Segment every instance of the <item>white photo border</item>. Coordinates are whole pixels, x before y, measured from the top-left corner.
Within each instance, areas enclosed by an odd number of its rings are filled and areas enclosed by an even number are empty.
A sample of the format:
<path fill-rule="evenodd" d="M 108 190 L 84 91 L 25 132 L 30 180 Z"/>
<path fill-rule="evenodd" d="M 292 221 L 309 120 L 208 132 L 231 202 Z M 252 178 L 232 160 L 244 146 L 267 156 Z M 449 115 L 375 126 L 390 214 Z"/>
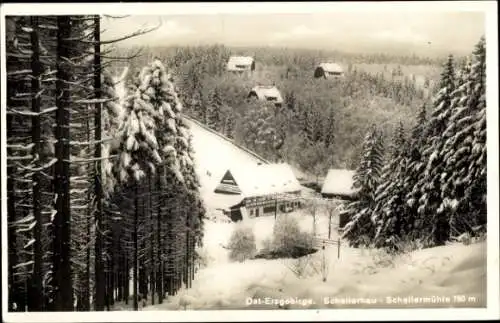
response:
<path fill-rule="evenodd" d="M 7 208 L 6 203 L 1 203 L 2 257 L 2 317 L 7 322 L 108 322 L 191 321 L 195 322 L 228 321 L 333 321 L 337 320 L 348 321 L 366 320 L 381 321 L 416 319 L 421 320 L 476 320 L 500 318 L 499 309 L 499 228 L 498 113 L 498 22 L 496 1 L 462 1 L 402 2 L 319 2 L 193 3 L 40 3 L 1 4 L 1 112 L 1 194 L 2 202 L 6 201 L 6 130 L 6 112 L 5 15 L 107 14 L 124 15 L 157 15 L 163 12 L 167 15 L 194 14 L 204 15 L 229 14 L 300 13 L 329 12 L 424 11 L 435 12 L 476 11 L 485 13 L 487 57 L 487 147 L 488 153 L 487 166 L 488 170 L 487 183 L 488 222 L 487 253 L 487 308 L 481 309 L 347 309 L 295 310 L 261 310 L 161 311 L 79 312 L 7 313 L 7 307 Z"/>

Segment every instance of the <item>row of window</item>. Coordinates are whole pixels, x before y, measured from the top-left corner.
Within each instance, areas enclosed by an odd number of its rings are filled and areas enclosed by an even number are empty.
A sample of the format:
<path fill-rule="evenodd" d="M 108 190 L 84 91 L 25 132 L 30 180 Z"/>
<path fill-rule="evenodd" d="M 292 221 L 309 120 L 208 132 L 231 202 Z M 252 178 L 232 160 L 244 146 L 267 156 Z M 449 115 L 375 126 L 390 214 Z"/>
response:
<path fill-rule="evenodd" d="M 293 202 L 282 203 L 278 205 L 278 207 L 281 212 L 288 212 L 300 207 L 300 202 L 298 201 L 291 201 Z M 263 214 L 270 213 L 274 213 L 276 210 L 276 204 L 272 205 L 267 205 L 263 207 L 262 212 Z M 249 210 L 250 216 L 253 217 L 253 216 L 258 217 L 260 214 L 260 206 L 258 207 L 247 207 Z"/>

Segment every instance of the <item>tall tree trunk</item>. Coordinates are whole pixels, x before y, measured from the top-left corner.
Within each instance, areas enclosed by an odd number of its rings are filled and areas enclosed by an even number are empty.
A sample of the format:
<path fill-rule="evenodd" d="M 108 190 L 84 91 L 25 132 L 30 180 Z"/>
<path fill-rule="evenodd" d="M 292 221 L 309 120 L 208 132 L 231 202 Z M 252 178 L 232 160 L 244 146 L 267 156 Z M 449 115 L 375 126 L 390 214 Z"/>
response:
<path fill-rule="evenodd" d="M 189 282 L 189 276 L 190 256 L 190 232 L 191 228 L 190 223 L 190 214 L 186 214 L 186 226 L 185 230 L 186 234 L 185 251 L 184 255 L 185 259 L 184 264 L 184 269 L 183 273 L 184 279 L 185 288 L 188 288 Z"/>
<path fill-rule="evenodd" d="M 134 270 L 133 285 L 133 307 L 136 312 L 138 309 L 138 231 L 139 209 L 139 193 L 138 182 L 135 185 L 135 197 L 134 195 L 135 207 L 134 221 L 133 232 L 133 243 L 134 253 L 133 257 L 134 261 L 133 266 Z"/>
<path fill-rule="evenodd" d="M 130 293 L 130 270 L 128 253 L 125 253 L 124 256 L 124 270 L 125 268 L 124 275 L 123 279 L 124 281 L 124 294 L 125 304 L 129 305 L 128 304 Z"/>
<path fill-rule="evenodd" d="M 70 225 L 71 221 L 70 206 L 70 149 L 69 145 L 70 137 L 69 127 L 70 121 L 70 94 L 68 85 L 71 80 L 70 73 L 70 67 L 67 61 L 72 43 L 68 40 L 71 35 L 71 20 L 69 16 L 57 16 L 57 54 L 56 109 L 56 138 L 57 142 L 55 148 L 57 161 L 55 167 L 54 187 L 56 195 L 56 212 L 53 225 L 54 230 L 53 267 L 54 306 L 56 311 L 73 311 L 73 290 L 70 258 Z"/>
<path fill-rule="evenodd" d="M 17 238 L 16 229 L 13 223 L 16 221 L 16 211 L 15 188 L 15 184 L 13 178 L 15 171 L 15 167 L 9 165 L 7 171 L 7 189 L 8 193 L 7 206 L 8 232 L 8 282 L 9 302 L 8 307 L 9 311 L 20 311 L 20 297 L 21 299 L 19 284 L 15 275 L 15 271 L 14 266 L 18 264 L 17 244 L 16 242 Z M 7 114 L 7 137 L 12 136 L 12 116 Z"/>
<path fill-rule="evenodd" d="M 146 209 L 145 205 L 146 199 L 143 197 L 141 200 L 141 218 L 144 219 L 142 227 L 142 232 L 140 242 L 139 244 L 142 255 L 139 267 L 139 293 L 141 296 L 141 300 L 147 298 L 147 285 L 146 281 L 147 275 L 147 267 L 145 263 L 147 259 L 147 256 L 145 239 L 147 236 L 147 231 L 146 233 L 147 225 Z M 141 196 L 143 196 L 145 190 L 143 187 L 141 190 Z"/>
<path fill-rule="evenodd" d="M 104 225 L 102 209 L 102 202 L 103 198 L 101 182 L 101 163 L 99 159 L 101 156 L 101 133 L 102 129 L 101 120 L 101 103 L 95 103 L 94 131 L 95 147 L 94 156 L 96 157 L 94 185 L 95 199 L 95 220 L 96 224 L 95 251 L 95 288 L 96 292 L 95 307 L 95 311 L 103 311 L 105 305 L 106 283 L 105 270 L 102 256 L 103 252 L 104 237 L 103 236 Z M 94 81 L 94 96 L 98 101 L 101 97 L 101 66 L 100 43 L 100 16 L 94 17 Z"/>
<path fill-rule="evenodd" d="M 90 243 L 91 239 L 92 213 L 92 205 L 90 204 L 91 198 L 91 194 L 90 189 L 87 193 L 87 201 L 89 201 L 86 212 L 86 236 L 85 241 L 87 246 L 86 251 L 85 262 L 84 285 L 84 289 L 81 294 L 83 299 L 78 303 L 81 303 L 81 311 L 89 311 L 91 306 L 90 302 L 91 270 L 91 250 Z M 87 142 L 90 142 L 90 133 L 91 133 L 89 117 L 89 109 L 87 109 L 87 116 L 85 119 L 86 132 L 86 136 Z M 88 147 L 89 151 L 91 149 L 91 145 L 89 143 Z"/>
<path fill-rule="evenodd" d="M 124 262 L 121 253 L 119 255 L 118 261 L 119 260 L 117 271 L 117 301 L 123 301 L 124 297 L 124 276 L 123 278 Z M 119 241 L 118 244 L 119 246 Z"/>
<path fill-rule="evenodd" d="M 107 294 L 107 301 L 106 303 L 107 307 L 108 312 L 114 303 L 114 299 L 115 289 L 114 283 L 115 283 L 114 277 L 115 273 L 114 266 L 115 268 L 115 257 L 114 253 L 111 252 L 112 247 L 110 244 L 108 247 L 108 252 L 110 256 L 110 260 L 108 268 L 108 278 L 107 283 L 108 281 Z"/>
<path fill-rule="evenodd" d="M 30 295 L 35 299 L 32 299 L 32 311 L 39 311 L 43 310 L 43 289 L 42 284 L 43 280 L 42 265 L 43 258 L 42 251 L 42 228 L 41 181 L 40 171 L 35 171 L 32 176 L 33 184 L 33 212 L 35 221 L 34 234 L 34 244 L 33 248 L 34 256 L 34 263 L 32 280 L 31 285 L 32 290 Z M 38 17 L 32 15 L 31 20 L 31 46 L 32 50 L 31 63 L 32 74 L 31 85 L 31 93 L 32 97 L 31 106 L 32 112 L 36 114 L 40 112 L 41 101 L 39 93 L 40 89 L 40 83 L 41 67 L 39 51 Z M 32 131 L 33 155 L 35 159 L 35 168 L 39 168 L 41 165 L 40 157 L 41 151 L 40 143 L 41 139 L 41 124 L 39 115 L 32 116 Z"/>
<path fill-rule="evenodd" d="M 150 223 L 150 231 L 151 235 L 150 240 L 150 255 L 151 267 L 150 274 L 151 304 L 154 305 L 155 303 L 155 294 L 156 290 L 155 286 L 156 282 L 157 264 L 155 257 L 155 250 L 156 238 L 155 234 L 157 233 L 157 228 L 155 231 L 154 224 L 154 211 L 153 213 L 154 208 L 153 201 L 154 183 L 152 179 L 152 175 L 150 172 L 148 179 L 149 197 L 149 201 Z"/>
<path fill-rule="evenodd" d="M 163 258 L 164 252 L 162 242 L 162 224 L 161 220 L 163 200 L 163 196 L 161 193 L 161 180 L 160 175 L 162 171 L 161 167 L 157 176 L 156 184 L 157 198 L 158 196 L 157 202 L 158 204 L 156 218 L 156 225 L 157 233 L 156 231 L 157 253 L 157 258 L 159 262 L 157 270 L 156 279 L 157 277 L 156 285 L 158 296 L 158 303 L 162 304 L 164 295 L 164 262 Z"/>

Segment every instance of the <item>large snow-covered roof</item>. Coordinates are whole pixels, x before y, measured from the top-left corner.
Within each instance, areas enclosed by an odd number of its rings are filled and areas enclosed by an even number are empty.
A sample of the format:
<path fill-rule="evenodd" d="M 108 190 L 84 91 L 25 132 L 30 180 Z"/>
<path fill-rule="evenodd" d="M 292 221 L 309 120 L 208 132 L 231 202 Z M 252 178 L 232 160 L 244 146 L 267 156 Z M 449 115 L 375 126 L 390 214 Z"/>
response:
<path fill-rule="evenodd" d="M 231 167 L 228 171 L 236 183 L 238 189 L 235 193 L 241 192 L 241 196 L 248 197 L 261 196 L 280 193 L 288 193 L 300 191 L 302 188 L 289 164 L 283 163 L 279 163 L 277 164 L 269 164 L 253 165 L 245 167 L 241 167 L 241 165 Z M 221 183 L 220 186 L 224 186 L 226 185 Z"/>
<path fill-rule="evenodd" d="M 231 56 L 228 61 L 227 65 L 227 69 L 230 71 L 242 71 L 250 69 L 252 64 L 255 60 L 251 57 L 247 56 Z"/>
<path fill-rule="evenodd" d="M 335 63 L 321 63 L 317 66 L 322 69 L 326 72 L 335 72 L 342 73 L 343 71 L 343 69 L 339 64 Z"/>
<path fill-rule="evenodd" d="M 249 94 L 250 95 L 255 94 L 258 98 L 259 100 L 263 100 L 268 101 L 268 99 L 273 99 L 272 102 L 281 103 L 283 102 L 283 99 L 279 90 L 274 86 L 265 86 L 260 85 L 253 87 Z"/>
<path fill-rule="evenodd" d="M 184 121 L 188 124 L 192 138 L 192 147 L 194 151 L 195 170 L 200 180 L 200 193 L 207 207 L 212 208 L 224 208 L 234 204 L 234 197 L 229 196 L 221 197 L 214 190 L 227 170 L 236 165 L 243 167 L 251 167 L 255 166 L 259 163 L 268 163 L 266 160 L 236 144 L 230 139 L 210 129 L 204 125 L 188 117 L 184 116 Z"/>
<path fill-rule="evenodd" d="M 355 171 L 343 169 L 330 169 L 324 181 L 321 193 L 326 194 L 346 196 L 350 196 L 355 195 L 356 191 L 353 187 L 353 179 Z"/>

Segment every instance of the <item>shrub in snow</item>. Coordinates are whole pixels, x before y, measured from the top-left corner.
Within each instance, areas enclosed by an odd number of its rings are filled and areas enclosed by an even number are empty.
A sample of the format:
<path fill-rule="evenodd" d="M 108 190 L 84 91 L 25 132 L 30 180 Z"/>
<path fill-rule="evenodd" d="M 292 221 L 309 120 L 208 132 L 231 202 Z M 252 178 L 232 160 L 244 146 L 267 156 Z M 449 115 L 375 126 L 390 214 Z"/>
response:
<path fill-rule="evenodd" d="M 254 256 L 256 249 L 256 245 L 255 236 L 251 228 L 239 226 L 233 232 L 230 238 L 228 248 L 230 251 L 229 258 L 234 261 L 238 261 L 241 262 Z"/>
<path fill-rule="evenodd" d="M 285 255 L 293 256 L 300 252 L 300 251 L 313 249 L 313 236 L 311 233 L 303 232 L 300 229 L 298 221 L 294 218 L 283 216 L 278 218 L 275 224 L 273 232 L 273 240 L 272 249 L 275 251 L 279 251 Z"/>

